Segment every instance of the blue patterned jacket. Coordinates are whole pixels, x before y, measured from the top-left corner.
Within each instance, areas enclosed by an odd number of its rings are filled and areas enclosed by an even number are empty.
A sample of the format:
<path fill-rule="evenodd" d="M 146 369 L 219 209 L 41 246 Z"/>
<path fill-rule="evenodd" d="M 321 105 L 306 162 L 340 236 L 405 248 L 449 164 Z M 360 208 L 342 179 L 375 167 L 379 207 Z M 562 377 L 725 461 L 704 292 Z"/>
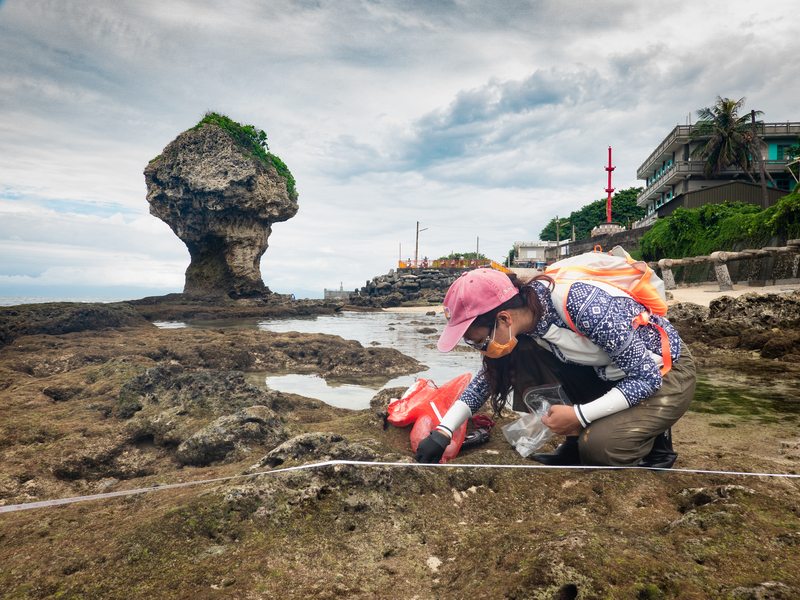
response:
<path fill-rule="evenodd" d="M 553 301 L 553 295 L 546 285 L 538 280 L 530 284 L 535 290 L 543 308 L 543 315 L 534 332 L 529 335 L 564 363 L 592 365 L 601 379 L 619 382 L 612 392 L 622 397 L 629 407 L 639 403 L 656 392 L 662 385 L 661 364 L 661 335 L 653 325 L 633 327 L 632 320 L 646 309 L 625 293 L 614 294 L 609 287 L 581 281 L 573 283 L 566 298 L 565 308 L 577 331 L 584 337 L 584 343 L 593 346 L 595 354 L 582 356 L 567 348 L 547 339 L 565 338 L 567 342 L 574 333 L 561 317 Z M 458 399 L 467 404 L 473 414 L 485 403 L 489 396 L 489 385 L 481 370 Z M 663 328 L 667 333 L 673 362 L 679 360 L 681 353 L 681 341 L 678 333 L 666 318 L 652 314 L 649 321 Z"/>

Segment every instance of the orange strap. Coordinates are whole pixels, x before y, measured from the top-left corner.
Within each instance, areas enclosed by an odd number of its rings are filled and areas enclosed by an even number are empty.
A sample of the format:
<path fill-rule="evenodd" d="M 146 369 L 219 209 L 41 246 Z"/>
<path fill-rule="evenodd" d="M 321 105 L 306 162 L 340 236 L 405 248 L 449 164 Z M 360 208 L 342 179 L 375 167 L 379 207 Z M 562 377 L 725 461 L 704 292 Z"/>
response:
<path fill-rule="evenodd" d="M 650 313 L 644 312 L 633 319 L 632 323 L 634 329 L 641 325 L 646 325 L 651 324 L 660 332 L 663 366 L 660 370 L 662 377 L 666 375 L 671 369 L 672 363 L 671 352 L 668 335 L 664 329 L 654 323 L 649 322 Z"/>
<path fill-rule="evenodd" d="M 662 377 L 666 375 L 671 370 L 672 362 L 671 352 L 668 335 L 664 329 L 654 323 L 650 323 L 650 314 L 647 312 L 642 312 L 632 320 L 632 325 L 635 330 L 641 325 L 651 324 L 660 332 L 663 366 L 660 370 Z M 570 283 L 565 294 L 563 307 L 568 326 L 580 336 L 585 337 L 576 328 L 567 310 L 567 298 L 571 285 Z"/>
<path fill-rule="evenodd" d="M 623 276 L 642 276 L 647 275 L 640 270 L 633 267 L 625 269 L 621 268 L 612 270 L 606 269 L 600 269 L 575 265 L 575 266 L 564 267 L 557 269 L 546 269 L 544 274 L 552 274 L 555 270 L 557 279 L 566 279 L 560 277 L 561 272 L 576 272 L 583 273 L 590 276 L 595 276 L 602 279 L 608 277 L 608 275 Z M 583 279 L 583 277 L 576 277 L 575 280 Z"/>

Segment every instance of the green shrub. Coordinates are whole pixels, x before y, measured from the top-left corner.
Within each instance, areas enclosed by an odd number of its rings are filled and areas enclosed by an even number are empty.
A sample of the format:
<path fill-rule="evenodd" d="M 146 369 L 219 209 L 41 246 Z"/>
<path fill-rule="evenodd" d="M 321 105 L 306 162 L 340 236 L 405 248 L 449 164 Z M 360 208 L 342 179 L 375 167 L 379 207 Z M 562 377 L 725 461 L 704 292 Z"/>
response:
<path fill-rule="evenodd" d="M 677 208 L 669 218 L 658 220 L 640 241 L 638 256 L 644 260 L 651 261 L 667 258 L 677 259 L 689 256 L 707 255 L 715 251 L 731 251 L 737 243 L 742 243 L 748 248 L 764 247 L 772 236 L 780 236 L 789 239 L 800 237 L 800 193 L 795 192 L 780 199 L 777 205 L 764 210 L 756 206 L 742 203 L 724 203 L 720 205 L 708 205 L 695 209 Z"/>

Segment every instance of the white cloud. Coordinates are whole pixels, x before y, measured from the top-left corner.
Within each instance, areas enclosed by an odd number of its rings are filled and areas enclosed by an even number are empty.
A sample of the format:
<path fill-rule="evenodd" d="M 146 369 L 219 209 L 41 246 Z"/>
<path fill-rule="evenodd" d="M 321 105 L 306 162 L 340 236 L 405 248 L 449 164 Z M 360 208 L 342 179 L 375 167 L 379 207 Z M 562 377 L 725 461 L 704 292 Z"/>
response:
<path fill-rule="evenodd" d="M 231 5 L 209 0 L 189 2 L 66 0 L 9 0 L 0 5 L 0 285 L 0 290 L 70 283 L 126 282 L 134 286 L 181 287 L 189 253 L 167 226 L 148 214 L 142 170 L 163 147 L 211 108 L 267 130 L 272 150 L 293 170 L 300 194 L 300 212 L 288 222 L 276 224 L 261 266 L 265 282 L 274 291 L 319 295 L 325 287 L 352 289 L 396 266 L 397 254 L 412 255 L 416 222 L 420 221 L 420 254 L 431 256 L 472 249 L 480 237 L 481 251 L 501 261 L 515 240 L 534 239 L 554 215 L 565 215 L 604 195 L 607 146 L 614 147 L 614 188 L 636 186 L 635 170 L 671 127 L 718 96 L 748 97 L 747 106 L 765 111 L 767 120 L 800 120 L 795 87 L 800 65 L 786 58 L 800 51 L 794 25 L 795 2 L 766 0 L 756 10 L 742 0 L 589 3 L 577 0 L 413 2 L 390 0 L 367 2 L 245 1 Z"/>

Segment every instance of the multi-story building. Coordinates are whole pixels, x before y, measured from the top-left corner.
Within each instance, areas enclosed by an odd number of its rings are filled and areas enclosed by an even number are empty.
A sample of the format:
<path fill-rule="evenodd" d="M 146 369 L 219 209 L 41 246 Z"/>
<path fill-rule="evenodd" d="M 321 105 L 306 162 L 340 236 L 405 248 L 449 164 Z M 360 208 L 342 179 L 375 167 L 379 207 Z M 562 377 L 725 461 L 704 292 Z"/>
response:
<path fill-rule="evenodd" d="M 677 125 L 637 170 L 637 178 L 645 181 L 645 189 L 637 196 L 637 205 L 647 207 L 647 216 L 636 222 L 635 226 L 640 227 L 649 225 L 659 218 L 669 215 L 678 207 L 693 208 L 710 203 L 720 203 L 728 199 L 760 204 L 762 197 L 761 185 L 754 185 L 743 170 L 734 166 L 726 168 L 714 179 L 707 179 L 703 174 L 704 160 L 690 156 L 697 146 L 705 143 L 708 138 L 691 141 L 690 136 L 696 125 Z M 765 123 L 760 136 L 765 145 L 761 152 L 765 167 L 775 181 L 776 187 L 768 191 L 771 205 L 790 190 L 796 182 L 785 168 L 788 162 L 784 156 L 785 149 L 796 143 L 800 132 L 800 122 Z M 711 190 L 721 186 L 727 186 L 723 189 Z M 761 183 L 757 174 L 755 179 Z"/>

